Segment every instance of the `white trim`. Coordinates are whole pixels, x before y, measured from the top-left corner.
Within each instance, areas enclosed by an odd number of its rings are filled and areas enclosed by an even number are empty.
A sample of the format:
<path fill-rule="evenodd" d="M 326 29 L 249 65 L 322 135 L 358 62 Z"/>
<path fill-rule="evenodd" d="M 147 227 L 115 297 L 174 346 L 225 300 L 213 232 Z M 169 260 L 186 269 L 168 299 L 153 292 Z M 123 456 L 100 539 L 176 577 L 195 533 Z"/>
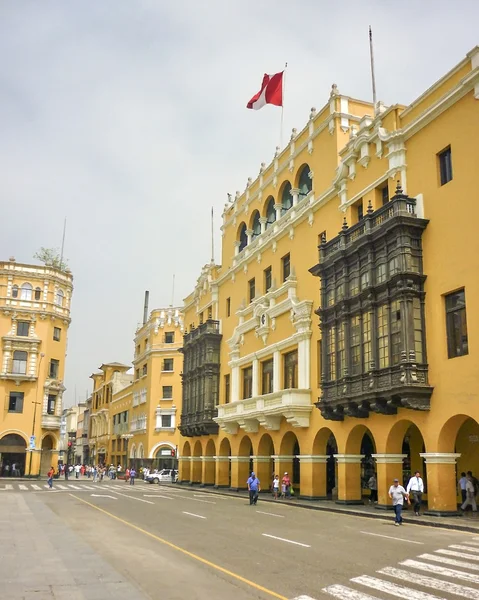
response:
<path fill-rule="evenodd" d="M 378 454 L 372 454 L 371 456 L 375 459 L 377 464 L 402 464 L 404 458 L 407 458 L 407 454 L 391 454 L 382 453 Z"/>
<path fill-rule="evenodd" d="M 456 464 L 456 460 L 461 457 L 461 453 L 420 453 L 420 457 L 425 459 L 426 464 Z"/>
<path fill-rule="evenodd" d="M 334 458 L 337 460 L 338 464 L 360 464 L 365 455 L 345 454 L 333 454 Z"/>
<path fill-rule="evenodd" d="M 325 464 L 330 457 L 329 455 L 298 455 L 297 458 L 299 458 L 301 464 Z"/>
<path fill-rule="evenodd" d="M 155 446 L 154 445 L 150 451 L 148 458 L 152 459 L 156 458 L 155 457 L 156 452 L 160 447 L 165 446 L 169 447 L 176 452 L 177 448 L 177 447 L 170 442 L 166 441 L 165 441 L 157 443 Z M 177 456 L 179 459 L 179 447 L 178 450 Z M 183 457 L 186 459 L 189 457 Z"/>

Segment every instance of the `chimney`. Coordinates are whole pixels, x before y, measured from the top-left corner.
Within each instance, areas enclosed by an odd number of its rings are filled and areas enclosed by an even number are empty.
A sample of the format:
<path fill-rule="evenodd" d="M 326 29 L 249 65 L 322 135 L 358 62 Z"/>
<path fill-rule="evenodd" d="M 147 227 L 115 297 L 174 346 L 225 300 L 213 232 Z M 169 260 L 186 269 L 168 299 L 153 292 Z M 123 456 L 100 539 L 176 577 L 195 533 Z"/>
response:
<path fill-rule="evenodd" d="M 145 291 L 144 304 L 143 323 L 143 325 L 145 325 L 148 317 L 149 294 L 149 291 Z"/>

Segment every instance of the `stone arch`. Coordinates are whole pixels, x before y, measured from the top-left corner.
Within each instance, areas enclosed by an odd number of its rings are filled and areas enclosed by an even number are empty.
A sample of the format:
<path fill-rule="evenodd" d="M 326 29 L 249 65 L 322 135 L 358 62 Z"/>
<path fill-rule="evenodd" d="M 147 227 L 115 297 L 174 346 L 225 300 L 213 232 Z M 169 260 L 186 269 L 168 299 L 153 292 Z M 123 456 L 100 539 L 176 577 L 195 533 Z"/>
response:
<path fill-rule="evenodd" d="M 47 473 L 51 466 L 56 467 L 53 454 L 54 450 L 55 442 L 54 437 L 48 433 L 43 437 L 41 447 L 40 473 L 43 474 Z"/>
<path fill-rule="evenodd" d="M 460 477 L 462 472 L 472 471 L 473 475 L 478 477 L 479 471 L 479 425 L 478 421 L 471 417 L 461 414 L 450 418 L 442 427 L 439 435 L 438 452 L 452 452 L 460 454 L 456 462 L 456 480 Z"/>
<path fill-rule="evenodd" d="M 246 232 L 248 227 L 246 225 L 243 221 L 239 226 L 237 232 L 237 242 L 239 242 L 239 252 L 241 252 L 247 245 L 248 241 Z"/>
<path fill-rule="evenodd" d="M 239 456 L 252 456 L 253 454 L 253 446 L 250 438 L 248 435 L 244 435 L 240 442 L 238 452 Z"/>
<path fill-rule="evenodd" d="M 182 456 L 191 456 L 191 446 L 189 441 L 186 441 L 183 446 L 182 452 Z"/>
<path fill-rule="evenodd" d="M 231 446 L 230 442 L 228 438 L 222 438 L 224 439 L 220 442 L 218 454 L 221 456 L 231 456 Z"/>
<path fill-rule="evenodd" d="M 258 456 L 271 456 L 275 454 L 274 447 L 274 443 L 272 438 L 269 433 L 264 433 L 260 439 L 258 446 L 258 450 L 257 452 Z"/>
<path fill-rule="evenodd" d="M 263 207 L 263 216 L 267 219 L 265 228 L 267 229 L 276 221 L 276 217 L 275 200 L 273 196 L 269 196 L 266 200 Z"/>
<path fill-rule="evenodd" d="M 282 206 L 281 211 L 282 216 L 291 209 L 293 205 L 293 199 L 291 193 L 292 185 L 287 179 L 282 185 L 280 189 L 279 198 Z"/>
<path fill-rule="evenodd" d="M 318 456 L 327 456 L 325 463 L 319 462 L 313 465 L 313 477 L 316 481 L 316 486 L 318 491 L 315 493 L 321 497 L 326 495 L 328 498 L 337 497 L 337 466 L 335 456 L 338 452 L 338 446 L 336 438 L 332 430 L 326 427 L 322 427 L 317 433 L 313 442 L 313 455 Z"/>
<path fill-rule="evenodd" d="M 6 430 L 0 439 L 0 453 L 2 458 L 1 471 L 1 475 L 6 476 L 13 476 L 13 465 L 15 465 L 15 474 L 21 476 L 25 474 L 26 460 L 26 452 L 27 442 L 26 437 L 22 432 L 14 430 Z"/>
<path fill-rule="evenodd" d="M 136 459 L 136 444 L 132 444 L 130 450 L 130 459 Z"/>
<path fill-rule="evenodd" d="M 298 170 L 296 176 L 295 182 L 295 186 L 299 191 L 299 200 L 307 196 L 312 190 L 312 180 L 310 176 L 311 170 L 308 164 L 304 163 Z"/>
<path fill-rule="evenodd" d="M 249 229 L 252 231 L 252 239 L 254 239 L 260 235 L 261 233 L 261 224 L 259 220 L 260 218 L 260 213 L 258 210 L 254 210 L 251 216 L 250 221 Z"/>
<path fill-rule="evenodd" d="M 401 454 L 405 455 L 402 461 L 402 478 L 398 477 L 403 485 L 407 485 L 410 477 L 417 470 L 420 472 L 426 486 L 427 480 L 427 473 L 424 461 L 420 454 L 426 451 L 426 447 L 423 435 L 418 426 L 414 422 L 404 419 L 395 423 L 387 435 L 385 448 L 387 454 Z"/>
<path fill-rule="evenodd" d="M 202 481 L 203 485 L 208 485 L 210 486 L 215 484 L 215 461 L 214 457 L 216 452 L 216 448 L 213 439 L 210 438 L 207 442 L 205 447 L 203 461 L 203 465 Z"/>
<path fill-rule="evenodd" d="M 180 482 L 185 481 L 191 481 L 191 446 L 189 441 L 186 441 L 182 448 L 182 458 L 179 464 L 180 465 L 179 480 Z"/>
<path fill-rule="evenodd" d="M 296 435 L 291 431 L 287 431 L 283 437 L 280 444 L 280 463 L 281 467 L 280 472 L 280 480 L 285 471 L 289 474 L 295 489 L 300 486 L 300 461 L 299 457 L 301 453 L 300 448 L 299 441 Z"/>
<path fill-rule="evenodd" d="M 207 456 L 214 456 L 216 451 L 215 446 L 214 440 L 210 438 L 207 443 L 205 448 L 205 452 L 204 455 Z"/>
<path fill-rule="evenodd" d="M 201 460 L 202 452 L 202 445 L 200 440 L 197 440 L 194 445 L 193 449 L 193 453 L 191 467 L 191 477 L 190 481 L 195 484 L 200 484 L 202 481 L 202 458 Z"/>
<path fill-rule="evenodd" d="M 364 437 L 367 436 L 369 437 L 372 443 L 373 449 L 373 454 L 375 451 L 375 442 L 374 437 L 372 433 L 369 428 L 362 424 L 358 424 L 353 427 L 347 436 L 345 447 L 345 453 L 359 455 L 364 444 Z"/>
<path fill-rule="evenodd" d="M 144 458 L 144 448 L 143 443 L 139 443 L 137 454 L 138 459 L 143 460 Z"/>
<path fill-rule="evenodd" d="M 153 446 L 149 454 L 149 459 L 154 459 L 156 455 L 158 450 L 161 448 L 169 447 L 172 451 L 175 450 L 176 452 L 176 446 L 170 442 L 164 441 L 165 442 L 160 442 Z M 184 454 L 184 449 L 188 444 L 188 448 L 190 448 L 189 443 L 190 442 L 186 442 L 183 448 L 183 452 Z M 191 453 L 191 449 L 189 452 Z"/>
<path fill-rule="evenodd" d="M 442 453 L 449 452 L 454 452 L 456 439 L 459 431 L 468 418 L 472 418 L 464 414 L 458 414 L 448 419 L 441 428 L 438 435 L 437 451 Z"/>
<path fill-rule="evenodd" d="M 216 463 L 215 485 L 218 487 L 231 487 L 231 469 L 232 467 L 230 458 L 231 456 L 231 445 L 228 438 L 223 438 L 220 443 L 218 449 L 218 455 Z"/>
<path fill-rule="evenodd" d="M 270 433 L 264 433 L 261 437 L 258 444 L 257 455 L 255 462 L 254 469 L 259 479 L 262 483 L 263 489 L 267 489 L 267 484 L 270 484 L 276 472 L 275 467 L 275 461 L 273 457 L 275 453 L 274 443 Z"/>

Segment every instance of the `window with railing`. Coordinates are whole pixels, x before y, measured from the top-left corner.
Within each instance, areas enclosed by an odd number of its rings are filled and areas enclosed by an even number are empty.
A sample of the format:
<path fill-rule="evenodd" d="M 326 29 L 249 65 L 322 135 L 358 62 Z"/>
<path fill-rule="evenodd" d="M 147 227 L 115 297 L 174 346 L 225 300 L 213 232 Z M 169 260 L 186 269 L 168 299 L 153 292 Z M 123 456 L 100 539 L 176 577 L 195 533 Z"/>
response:
<path fill-rule="evenodd" d="M 16 350 L 13 354 L 12 373 L 17 374 L 21 374 L 25 375 L 27 371 L 27 366 L 28 354 L 26 351 L 22 351 Z"/>

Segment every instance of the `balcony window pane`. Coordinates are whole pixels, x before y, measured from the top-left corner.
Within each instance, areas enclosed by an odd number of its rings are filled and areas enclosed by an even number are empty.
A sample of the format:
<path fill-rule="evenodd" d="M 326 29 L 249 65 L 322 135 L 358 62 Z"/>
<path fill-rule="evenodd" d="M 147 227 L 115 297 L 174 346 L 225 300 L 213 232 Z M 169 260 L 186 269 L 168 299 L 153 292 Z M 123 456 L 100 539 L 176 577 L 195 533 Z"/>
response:
<path fill-rule="evenodd" d="M 297 351 L 294 351 L 284 355 L 284 389 L 294 389 L 298 387 L 298 355 Z"/>
<path fill-rule="evenodd" d="M 350 321 L 350 335 L 351 357 L 351 374 L 354 375 L 361 373 L 360 347 L 361 340 L 360 333 L 360 316 L 353 316 Z"/>
<path fill-rule="evenodd" d="M 413 298 L 413 303 L 414 334 L 415 352 L 415 358 L 417 363 L 424 363 L 423 348 L 423 337 L 422 316 L 421 303 L 419 298 Z"/>
<path fill-rule="evenodd" d="M 268 394 L 273 392 L 273 359 L 271 359 L 261 363 L 262 369 L 262 394 Z"/>
<path fill-rule="evenodd" d="M 12 373 L 19 374 L 26 374 L 27 366 L 27 360 L 28 356 L 27 352 L 23 351 L 14 351 L 13 358 Z"/>
<path fill-rule="evenodd" d="M 243 369 L 243 399 L 252 398 L 252 367 L 248 367 Z"/>
<path fill-rule="evenodd" d="M 343 322 L 338 325 L 337 331 L 337 378 L 343 378 L 346 364 L 345 363 L 345 323 Z"/>
<path fill-rule="evenodd" d="M 362 333 L 363 355 L 363 371 L 367 373 L 370 369 L 370 365 L 372 356 L 371 343 L 371 312 L 367 312 L 363 314 Z"/>
<path fill-rule="evenodd" d="M 394 365 L 399 364 L 401 357 L 401 316 L 400 305 L 399 301 L 395 301 L 391 303 L 390 313 L 391 317 L 391 364 Z"/>
<path fill-rule="evenodd" d="M 327 331 L 327 380 L 336 380 L 336 330 L 334 325 Z"/>
<path fill-rule="evenodd" d="M 378 306 L 377 313 L 378 345 L 378 351 L 379 353 L 378 358 L 379 368 L 384 368 L 389 366 L 389 332 L 388 313 L 388 309 L 386 305 Z"/>
<path fill-rule="evenodd" d="M 446 296 L 446 317 L 447 331 L 448 357 L 451 358 L 466 355 L 468 354 L 468 338 L 466 314 L 465 292 L 464 289 Z"/>

